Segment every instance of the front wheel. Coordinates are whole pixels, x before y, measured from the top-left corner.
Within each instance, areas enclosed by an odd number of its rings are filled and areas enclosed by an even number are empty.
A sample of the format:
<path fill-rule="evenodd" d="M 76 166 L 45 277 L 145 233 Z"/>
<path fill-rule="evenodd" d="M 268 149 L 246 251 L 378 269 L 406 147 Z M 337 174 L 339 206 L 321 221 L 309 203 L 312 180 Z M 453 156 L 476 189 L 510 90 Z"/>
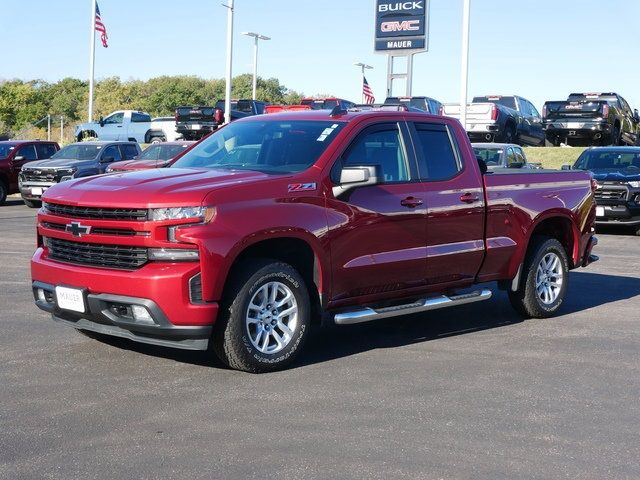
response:
<path fill-rule="evenodd" d="M 6 200 L 8 192 L 8 190 L 4 182 L 0 179 L 0 205 L 4 204 Z"/>
<path fill-rule="evenodd" d="M 266 260 L 254 260 L 244 264 L 232 282 L 214 329 L 213 340 L 213 348 L 220 359 L 231 368 L 254 373 L 260 373 L 282 369 L 291 363 L 300 351 L 307 336 L 310 326 L 311 309 L 308 291 L 302 276 L 291 266 L 282 262 Z"/>
<path fill-rule="evenodd" d="M 149 143 L 154 144 L 165 142 L 167 140 L 163 137 L 159 136 L 154 136 L 153 138 L 152 136 L 149 142 Z"/>
<path fill-rule="evenodd" d="M 554 315 L 563 302 L 567 290 L 569 266 L 566 251 L 560 242 L 553 238 L 540 236 L 533 239 L 526 258 L 518 291 L 509 291 L 509 298 L 513 307 L 524 316 L 535 318 L 545 318 Z"/>

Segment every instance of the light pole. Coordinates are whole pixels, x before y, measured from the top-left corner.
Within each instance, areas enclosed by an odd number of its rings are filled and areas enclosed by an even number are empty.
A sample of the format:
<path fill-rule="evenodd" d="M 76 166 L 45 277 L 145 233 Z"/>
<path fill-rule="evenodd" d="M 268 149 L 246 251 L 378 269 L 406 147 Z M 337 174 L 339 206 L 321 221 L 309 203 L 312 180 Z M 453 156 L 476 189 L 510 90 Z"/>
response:
<path fill-rule="evenodd" d="M 466 130 L 467 109 L 468 89 L 468 75 L 469 53 L 470 14 L 470 0 L 463 0 L 463 11 L 462 34 L 462 56 L 461 73 L 460 96 L 460 120 L 464 129 Z"/>
<path fill-rule="evenodd" d="M 234 0 L 228 0 L 228 5 L 222 4 L 228 9 L 227 24 L 227 47 L 226 70 L 225 104 L 225 123 L 230 123 L 231 119 L 231 93 L 232 71 L 233 34 L 234 4 Z"/>
<path fill-rule="evenodd" d="M 361 68 L 361 73 L 363 82 L 364 82 L 365 70 L 366 69 L 373 69 L 373 67 L 367 64 L 360 62 L 356 63 L 353 63 L 355 64 L 353 65 Z M 364 94 L 364 90 L 362 93 L 362 104 L 366 103 L 365 97 Z"/>
<path fill-rule="evenodd" d="M 242 32 L 242 34 L 254 38 L 254 54 L 253 77 L 252 96 L 253 100 L 256 100 L 257 82 L 257 73 L 258 51 L 258 44 L 259 40 L 269 40 L 272 38 L 257 33 L 251 32 Z"/>

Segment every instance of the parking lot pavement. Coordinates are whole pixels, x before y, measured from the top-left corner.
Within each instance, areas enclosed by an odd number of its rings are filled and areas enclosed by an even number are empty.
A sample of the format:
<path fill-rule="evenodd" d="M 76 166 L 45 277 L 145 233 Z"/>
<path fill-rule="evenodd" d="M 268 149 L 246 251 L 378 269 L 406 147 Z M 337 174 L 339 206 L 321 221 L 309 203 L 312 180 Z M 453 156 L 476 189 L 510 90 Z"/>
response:
<path fill-rule="evenodd" d="M 96 342 L 54 321 L 33 306 L 28 263 L 34 247 L 35 212 L 13 198 L 0 212 L 0 478 L 222 478 L 226 479 L 305 478 L 468 478 L 479 479 L 640 478 L 640 238 L 615 233 L 599 234 L 601 262 L 571 273 L 568 300 L 558 318 L 520 322 L 501 292 L 488 302 L 360 326 L 324 328 L 313 334 L 303 358 L 289 371 L 257 376 L 228 370 L 204 355 L 116 341 Z"/>

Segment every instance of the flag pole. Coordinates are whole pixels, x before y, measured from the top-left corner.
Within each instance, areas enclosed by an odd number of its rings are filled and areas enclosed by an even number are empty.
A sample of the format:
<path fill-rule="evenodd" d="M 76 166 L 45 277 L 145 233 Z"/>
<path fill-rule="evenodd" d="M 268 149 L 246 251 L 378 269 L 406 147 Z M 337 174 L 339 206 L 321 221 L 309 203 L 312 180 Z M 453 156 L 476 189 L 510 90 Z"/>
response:
<path fill-rule="evenodd" d="M 463 127 L 466 131 L 468 92 L 468 76 L 469 54 L 470 15 L 470 4 L 471 0 L 463 0 L 463 11 L 462 34 L 462 52 L 460 92 L 460 120 Z"/>
<path fill-rule="evenodd" d="M 96 0 L 91 0 L 91 15 L 90 34 L 91 32 L 90 41 L 90 51 L 89 74 L 89 92 L 88 115 L 88 122 L 93 122 L 93 108 L 94 86 L 94 75 L 95 53 L 95 28 L 96 6 Z"/>

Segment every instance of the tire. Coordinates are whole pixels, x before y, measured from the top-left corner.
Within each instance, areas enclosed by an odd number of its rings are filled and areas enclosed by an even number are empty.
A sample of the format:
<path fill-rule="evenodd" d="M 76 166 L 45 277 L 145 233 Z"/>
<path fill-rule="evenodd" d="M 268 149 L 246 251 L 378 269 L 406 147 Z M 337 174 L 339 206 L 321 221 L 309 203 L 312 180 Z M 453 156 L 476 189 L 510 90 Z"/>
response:
<path fill-rule="evenodd" d="M 515 143 L 516 138 L 515 129 L 512 125 L 506 125 L 505 130 L 503 134 L 503 139 L 504 143 Z"/>
<path fill-rule="evenodd" d="M 28 207 L 31 208 L 39 208 L 41 205 L 41 201 L 23 199 L 24 204 Z"/>
<path fill-rule="evenodd" d="M 6 185 L 3 180 L 0 179 L 0 205 L 3 205 L 6 201 L 7 196 L 8 192 L 8 189 Z"/>
<path fill-rule="evenodd" d="M 544 236 L 537 236 L 532 239 L 524 265 L 518 290 L 514 292 L 509 291 L 509 298 L 512 305 L 519 313 L 528 318 L 546 318 L 554 315 L 562 304 L 567 291 L 569 267 L 567 255 L 563 247 L 558 240 Z M 552 285 L 557 285 L 556 290 Z"/>
<path fill-rule="evenodd" d="M 149 143 L 151 144 L 155 144 L 164 142 L 166 141 L 165 137 L 159 136 L 154 136 L 149 139 Z"/>
<path fill-rule="evenodd" d="M 635 227 L 635 233 L 634 231 L 635 236 L 640 236 L 640 226 L 636 226 L 638 227 Z"/>
<path fill-rule="evenodd" d="M 611 136 L 611 143 L 609 143 L 613 146 L 617 146 L 621 144 L 621 134 L 620 127 L 614 127 L 614 129 Z"/>
<path fill-rule="evenodd" d="M 301 275 L 292 267 L 286 263 L 266 259 L 247 262 L 239 267 L 239 273 L 232 279 L 214 328 L 212 343 L 214 351 L 221 361 L 233 369 L 254 373 L 261 373 L 283 369 L 291 363 L 302 349 L 310 328 L 311 320 L 311 310 L 309 296 L 306 285 Z M 287 302 L 280 306 L 280 312 L 267 301 L 275 295 L 276 302 Z M 295 313 L 282 314 L 295 308 Z"/>

